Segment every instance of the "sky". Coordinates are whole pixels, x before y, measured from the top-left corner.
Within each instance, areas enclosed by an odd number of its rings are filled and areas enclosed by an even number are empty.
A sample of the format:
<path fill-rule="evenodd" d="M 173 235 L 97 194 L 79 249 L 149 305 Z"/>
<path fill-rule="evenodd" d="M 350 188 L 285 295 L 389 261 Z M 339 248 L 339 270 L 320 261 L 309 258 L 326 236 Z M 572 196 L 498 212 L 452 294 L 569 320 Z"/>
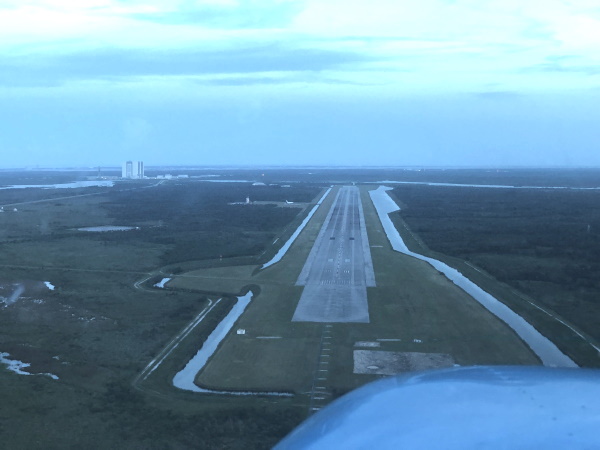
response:
<path fill-rule="evenodd" d="M 118 166 L 125 160 L 143 160 L 147 165 L 320 165 L 371 166 L 531 166 L 600 167 L 600 4 L 595 0 L 206 0 L 0 0 L 0 168 Z"/>

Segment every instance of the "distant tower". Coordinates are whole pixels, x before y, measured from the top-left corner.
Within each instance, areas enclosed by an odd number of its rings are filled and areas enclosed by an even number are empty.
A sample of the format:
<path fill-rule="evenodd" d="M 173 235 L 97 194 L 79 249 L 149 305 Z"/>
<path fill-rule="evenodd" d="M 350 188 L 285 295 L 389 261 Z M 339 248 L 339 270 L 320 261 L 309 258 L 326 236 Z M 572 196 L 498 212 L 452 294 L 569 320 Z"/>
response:
<path fill-rule="evenodd" d="M 246 204 L 250 204 L 250 198 L 248 197 L 246 197 Z"/>
<path fill-rule="evenodd" d="M 138 176 L 136 177 L 141 179 L 144 178 L 144 165 L 143 161 L 137 161 L 137 172 L 136 175 Z"/>
<path fill-rule="evenodd" d="M 133 163 L 132 161 L 128 161 L 124 163 L 123 162 L 122 171 L 122 178 L 132 178 L 133 174 Z"/>
<path fill-rule="evenodd" d="M 129 178 L 140 179 L 144 178 L 144 165 L 143 161 L 128 161 L 123 164 L 122 169 L 122 178 Z"/>

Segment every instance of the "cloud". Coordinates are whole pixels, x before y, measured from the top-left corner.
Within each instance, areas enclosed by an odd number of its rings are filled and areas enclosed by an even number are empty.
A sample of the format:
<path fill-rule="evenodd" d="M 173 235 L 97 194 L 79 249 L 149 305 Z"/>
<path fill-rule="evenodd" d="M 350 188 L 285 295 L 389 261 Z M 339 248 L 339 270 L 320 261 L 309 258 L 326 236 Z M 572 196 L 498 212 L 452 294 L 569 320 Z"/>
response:
<path fill-rule="evenodd" d="M 488 100 L 512 100 L 522 98 L 524 94 L 514 91 L 509 91 L 492 90 L 488 91 L 484 91 L 473 93 L 478 98 Z"/>
<path fill-rule="evenodd" d="M 229 29 L 242 29 L 251 28 L 255 29 L 266 28 L 281 28 L 289 25 L 295 16 L 302 10 L 304 2 L 300 1 L 254 0 L 248 0 L 241 2 L 237 2 L 191 4 L 184 3 L 183 7 L 171 10 L 160 10 L 153 12 L 129 14 L 129 18 L 171 25 L 197 25 L 210 28 Z"/>
<path fill-rule="evenodd" d="M 600 74 L 600 62 L 596 63 L 580 57 L 577 55 L 553 55 L 544 58 L 544 62 L 527 67 L 522 70 L 523 73 L 553 73 L 574 74 L 578 74 L 590 76 L 594 76 Z M 584 60 L 584 64 L 580 62 Z"/>
<path fill-rule="evenodd" d="M 5 86 L 50 86 L 62 84 L 68 81 L 129 79 L 139 77 L 197 76 L 215 74 L 244 74 L 278 72 L 315 72 L 331 70 L 342 70 L 375 61 L 376 57 L 353 51 L 298 47 L 275 43 L 268 45 L 261 45 L 216 51 L 197 49 L 177 49 L 169 51 L 154 51 L 143 49 L 104 48 L 99 50 L 58 55 L 45 55 L 27 58 L 7 57 L 0 60 L 0 83 Z"/>
<path fill-rule="evenodd" d="M 280 85 L 296 83 L 314 83 L 336 85 L 361 86 L 381 86 L 383 83 L 369 82 L 360 82 L 347 79 L 338 78 L 328 75 L 320 73 L 312 74 L 300 73 L 278 73 L 277 76 L 267 76 L 260 73 L 247 76 L 243 75 L 198 77 L 194 81 L 197 85 L 214 86 L 244 86 L 267 85 Z"/>

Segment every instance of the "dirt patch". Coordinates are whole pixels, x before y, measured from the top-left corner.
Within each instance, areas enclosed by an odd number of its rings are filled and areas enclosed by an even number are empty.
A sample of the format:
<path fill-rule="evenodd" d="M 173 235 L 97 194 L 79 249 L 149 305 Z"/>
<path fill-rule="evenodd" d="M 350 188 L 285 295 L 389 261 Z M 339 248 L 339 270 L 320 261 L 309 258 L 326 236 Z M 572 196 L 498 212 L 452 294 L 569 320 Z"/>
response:
<path fill-rule="evenodd" d="M 367 350 L 354 350 L 354 374 L 361 374 L 393 375 L 406 372 L 451 367 L 454 365 L 454 360 L 451 355 L 440 353 L 398 352 Z"/>
<path fill-rule="evenodd" d="M 381 346 L 380 342 L 379 342 L 359 341 L 355 343 L 355 347 L 366 348 L 378 348 Z"/>

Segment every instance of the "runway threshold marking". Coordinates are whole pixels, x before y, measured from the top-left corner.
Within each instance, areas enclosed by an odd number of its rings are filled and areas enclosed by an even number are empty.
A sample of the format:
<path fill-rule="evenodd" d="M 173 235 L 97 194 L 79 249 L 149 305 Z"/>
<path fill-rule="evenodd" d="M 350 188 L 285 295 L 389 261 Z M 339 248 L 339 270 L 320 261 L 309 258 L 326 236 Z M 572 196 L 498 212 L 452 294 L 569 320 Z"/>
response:
<path fill-rule="evenodd" d="M 295 285 L 305 286 L 292 320 L 303 322 L 346 322 L 368 323 L 369 319 L 366 286 L 375 286 L 375 280 L 359 189 L 351 186 L 344 186 L 339 190 L 299 277 Z"/>

